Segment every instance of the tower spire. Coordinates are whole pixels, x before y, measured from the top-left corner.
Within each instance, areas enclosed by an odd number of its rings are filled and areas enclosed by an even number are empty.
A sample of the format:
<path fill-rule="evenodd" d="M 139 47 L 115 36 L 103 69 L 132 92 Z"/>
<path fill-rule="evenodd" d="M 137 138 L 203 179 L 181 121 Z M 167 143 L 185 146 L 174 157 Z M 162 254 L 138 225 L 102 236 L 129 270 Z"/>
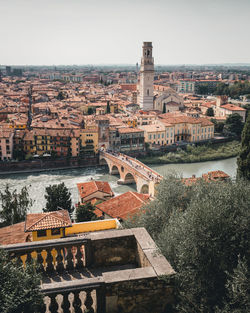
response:
<path fill-rule="evenodd" d="M 152 42 L 143 42 L 142 53 L 140 72 L 140 90 L 139 88 L 140 93 L 139 102 L 140 108 L 146 111 L 153 110 L 153 103 L 154 91 L 153 87 L 154 75 L 154 60 L 152 56 Z"/>

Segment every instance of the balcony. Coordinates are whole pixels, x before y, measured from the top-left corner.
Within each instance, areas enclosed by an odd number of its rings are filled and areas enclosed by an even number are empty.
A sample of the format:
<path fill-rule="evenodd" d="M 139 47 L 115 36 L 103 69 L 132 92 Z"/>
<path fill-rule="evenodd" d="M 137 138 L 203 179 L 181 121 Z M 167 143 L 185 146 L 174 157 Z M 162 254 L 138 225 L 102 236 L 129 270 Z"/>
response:
<path fill-rule="evenodd" d="M 65 312 L 73 312 L 110 313 L 118 312 L 123 313 L 149 312 L 160 313 L 164 311 L 165 306 L 173 302 L 173 295 L 174 283 L 172 278 L 175 273 L 168 261 L 160 254 L 154 242 L 144 228 L 125 230 L 112 230 L 81 234 L 60 239 L 41 241 L 3 246 L 0 247 L 6 250 L 11 258 L 15 258 L 23 265 L 35 259 L 42 274 L 42 282 L 41 289 L 44 296 L 44 312 L 48 313 Z M 163 275 L 168 276 L 168 282 L 159 278 Z"/>

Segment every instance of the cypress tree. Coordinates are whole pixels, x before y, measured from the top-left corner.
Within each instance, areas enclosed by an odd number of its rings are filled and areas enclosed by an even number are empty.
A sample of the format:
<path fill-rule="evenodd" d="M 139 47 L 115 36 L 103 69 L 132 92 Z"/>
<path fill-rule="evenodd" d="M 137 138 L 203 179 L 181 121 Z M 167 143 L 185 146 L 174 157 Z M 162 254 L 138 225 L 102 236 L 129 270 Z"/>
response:
<path fill-rule="evenodd" d="M 111 102 L 107 101 L 106 113 L 109 114 L 110 112 L 110 103 Z"/>
<path fill-rule="evenodd" d="M 241 145 L 240 153 L 238 158 L 237 161 L 238 166 L 237 173 L 238 178 L 244 178 L 250 180 L 250 115 L 248 115 L 247 120 L 244 126 L 242 134 Z"/>
<path fill-rule="evenodd" d="M 163 113 L 162 111 L 163 114 L 166 113 L 166 103 L 164 103 L 163 106 Z"/>

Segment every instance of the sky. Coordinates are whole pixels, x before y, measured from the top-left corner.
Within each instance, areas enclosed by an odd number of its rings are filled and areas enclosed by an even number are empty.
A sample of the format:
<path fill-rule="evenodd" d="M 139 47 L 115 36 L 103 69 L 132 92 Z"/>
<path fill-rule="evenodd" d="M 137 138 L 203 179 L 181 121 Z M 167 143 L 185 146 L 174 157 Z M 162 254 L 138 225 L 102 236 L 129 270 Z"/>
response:
<path fill-rule="evenodd" d="M 0 0 L 0 65 L 41 65 L 134 64 L 140 61 L 143 41 L 152 41 L 155 64 L 167 65 L 176 64 L 208 64 L 231 63 L 250 63 L 250 0 L 106 0 Z"/>

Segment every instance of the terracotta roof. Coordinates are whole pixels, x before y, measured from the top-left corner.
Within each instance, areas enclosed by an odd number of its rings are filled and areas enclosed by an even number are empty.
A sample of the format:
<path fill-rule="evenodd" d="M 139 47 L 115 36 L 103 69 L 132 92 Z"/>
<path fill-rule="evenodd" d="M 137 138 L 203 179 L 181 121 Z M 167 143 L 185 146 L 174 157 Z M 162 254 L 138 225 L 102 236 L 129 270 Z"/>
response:
<path fill-rule="evenodd" d="M 24 232 L 24 230 L 25 222 L 20 222 L 22 223 L 19 223 L 1 228 L 0 229 L 0 244 L 4 245 L 20 243 L 23 243 L 30 240 L 26 240 L 30 237 L 30 235 Z"/>
<path fill-rule="evenodd" d="M 211 171 L 206 174 L 204 174 L 203 173 L 202 178 L 208 181 L 209 180 L 214 180 L 212 181 L 228 179 L 230 176 L 223 171 L 219 170 L 216 171 Z"/>
<path fill-rule="evenodd" d="M 233 111 L 245 111 L 247 110 L 243 108 L 229 103 L 225 104 L 220 107 L 222 108 Z"/>
<path fill-rule="evenodd" d="M 25 227 L 25 232 L 38 231 L 36 230 L 50 229 L 62 227 L 68 227 L 72 225 L 71 220 L 69 214 L 67 210 L 57 210 L 59 211 L 55 211 L 46 213 L 35 213 L 29 214 L 26 216 Z"/>
<path fill-rule="evenodd" d="M 81 197 L 82 198 L 86 197 L 94 193 L 95 192 L 100 191 L 102 192 L 110 195 L 113 196 L 113 192 L 108 182 L 100 181 L 89 181 L 91 182 L 79 183 L 77 184 L 78 190 Z"/>
<path fill-rule="evenodd" d="M 136 133 L 143 132 L 143 130 L 136 128 L 122 127 L 124 128 L 119 128 L 118 131 L 120 133 Z"/>
<path fill-rule="evenodd" d="M 114 218 L 118 218 L 125 219 L 132 215 L 136 214 L 139 210 L 149 199 L 149 195 L 147 194 L 142 194 L 135 192 L 129 191 L 125 193 L 117 196 L 100 204 L 96 205 L 97 210 L 96 208 L 95 212 L 97 216 L 102 216 L 102 212 L 103 212 L 110 216 Z"/>

